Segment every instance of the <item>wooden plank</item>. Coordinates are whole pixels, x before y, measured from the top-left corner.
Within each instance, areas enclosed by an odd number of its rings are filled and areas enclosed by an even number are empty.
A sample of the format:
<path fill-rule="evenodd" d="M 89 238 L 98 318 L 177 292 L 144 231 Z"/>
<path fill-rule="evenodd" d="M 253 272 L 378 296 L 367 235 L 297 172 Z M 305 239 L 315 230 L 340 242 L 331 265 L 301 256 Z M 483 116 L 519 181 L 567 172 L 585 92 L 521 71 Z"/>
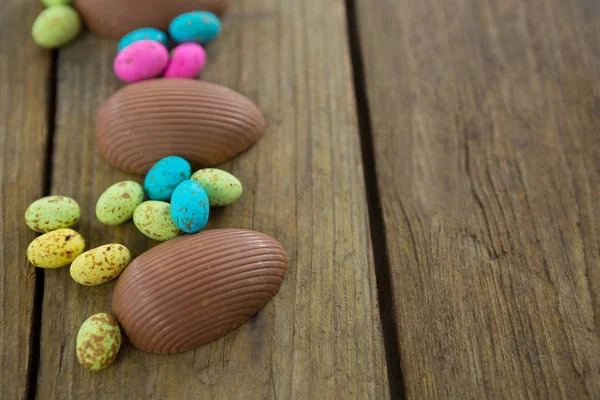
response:
<path fill-rule="evenodd" d="M 26 0 L 5 0 L 0 3 L 0 188 L 0 330 L 0 385 L 2 397 L 16 399 L 27 397 L 30 358 L 37 356 L 32 345 L 36 335 L 32 330 L 34 315 L 34 296 L 36 284 L 36 268 L 28 264 L 26 254 L 28 245 L 36 236 L 24 223 L 23 214 L 30 203 L 44 194 L 44 164 L 48 134 L 48 102 L 49 78 L 51 67 L 51 54 L 37 47 L 31 38 L 28 29 L 42 8 L 41 4 L 32 6 Z"/>
<path fill-rule="evenodd" d="M 182 355 L 164 356 L 145 354 L 125 344 L 114 366 L 100 373 L 91 373 L 78 366 L 74 350 L 76 334 L 80 324 L 92 313 L 110 311 L 111 284 L 89 289 L 72 282 L 67 269 L 52 272 L 46 278 L 40 373 L 38 393 L 41 398 L 168 398 L 187 399 L 210 398 L 363 398 L 380 399 L 389 397 L 369 238 L 356 117 L 342 1 L 296 0 L 250 0 L 236 3 L 224 23 L 223 35 L 208 47 L 210 65 L 202 78 L 232 87 L 250 97 L 261 107 L 270 126 L 264 138 L 252 149 L 223 166 L 239 177 L 246 187 L 242 201 L 231 208 L 212 212 L 210 226 L 250 228 L 272 235 L 283 243 L 290 255 L 290 271 L 280 293 L 259 315 L 235 332 L 212 344 Z M 94 217 L 94 202 L 107 186 L 124 178 L 135 178 L 109 168 L 96 152 L 93 135 L 95 113 L 105 99 L 119 87 L 111 68 L 117 42 L 88 36 L 59 54 L 59 93 L 53 192 L 73 196 L 83 203 L 81 230 L 91 248 L 114 240 L 126 244 L 137 256 L 151 244 L 129 224 L 115 228 L 103 227 Z"/>
<path fill-rule="evenodd" d="M 375 158 L 390 260 L 401 361 L 407 398 L 600 398 L 600 265 L 598 216 L 600 212 L 600 35 L 600 3 L 592 0 L 451 0 L 447 1 L 359 0 L 357 10 L 374 140 Z"/>

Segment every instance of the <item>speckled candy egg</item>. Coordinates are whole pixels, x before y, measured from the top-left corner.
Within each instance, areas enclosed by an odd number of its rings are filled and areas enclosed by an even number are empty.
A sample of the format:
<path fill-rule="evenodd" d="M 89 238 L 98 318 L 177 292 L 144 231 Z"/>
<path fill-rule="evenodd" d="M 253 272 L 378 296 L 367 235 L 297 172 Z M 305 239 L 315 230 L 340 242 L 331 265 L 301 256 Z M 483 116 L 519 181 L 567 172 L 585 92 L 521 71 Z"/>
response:
<path fill-rule="evenodd" d="M 191 175 L 191 165 L 184 159 L 177 156 L 171 156 L 159 160 L 149 171 L 146 176 L 144 184 L 144 188 L 150 199 L 154 200 L 169 201 L 176 187 L 182 182 L 189 179 Z"/>
<path fill-rule="evenodd" d="M 96 216 L 101 222 L 107 225 L 119 225 L 129 221 L 132 217 L 136 207 L 143 202 L 144 192 L 142 187 L 139 183 L 132 181 L 123 181 L 115 184 L 108 188 L 100 197 L 96 205 Z"/>
<path fill-rule="evenodd" d="M 228 206 L 239 200 L 243 191 L 242 183 L 233 175 L 223 170 L 211 168 L 207 168 L 198 171 L 192 175 L 191 179 L 199 183 L 206 191 L 210 202 L 210 206 Z"/>
<path fill-rule="evenodd" d="M 33 230 L 37 232 L 46 233 L 57 229 L 68 228 L 76 225 L 80 217 L 80 208 L 77 202 L 71 198 L 63 196 L 49 196 L 37 200 L 28 207 L 25 213 L 25 220 L 28 226 Z"/>
<path fill-rule="evenodd" d="M 77 257 L 82 254 L 85 248 L 85 240 L 79 233 L 71 229 L 59 229 L 40 236 L 30 243 L 27 252 L 27 256 L 30 262 L 37 267 L 46 268 L 57 268 L 67 266 Z"/>
<path fill-rule="evenodd" d="M 131 44 L 119 52 L 114 62 L 114 69 L 118 78 L 125 82 L 132 83 L 157 77 L 161 75 L 166 68 L 169 58 L 169 54 L 167 49 L 162 43 L 151 40 L 142 40 Z"/>
<path fill-rule="evenodd" d="M 120 244 L 108 244 L 88 251 L 78 256 L 71 265 L 70 270 L 71 277 L 77 282 L 83 285 L 90 286 L 99 285 L 110 281 L 118 277 L 127 266 L 131 260 L 131 255 L 129 250 L 124 246 Z"/>
<path fill-rule="evenodd" d="M 193 180 L 186 180 L 176 187 L 171 200 L 171 215 L 176 225 L 183 231 L 187 233 L 197 233 L 205 227 L 208 221 L 210 212 L 208 196 L 206 192 L 200 184 Z"/>
<path fill-rule="evenodd" d="M 88 318 L 82 325 L 79 330 L 76 341 L 76 351 L 78 360 L 84 367 L 93 371 L 98 371 L 107 367 L 113 362 L 117 355 L 121 344 L 121 332 L 117 321 L 112 315 L 104 313 L 99 313 Z"/>
<path fill-rule="evenodd" d="M 70 4 L 71 2 L 71 0 L 41 0 L 43 4 L 47 7 Z"/>
<path fill-rule="evenodd" d="M 196 11 L 194 12 L 184 13 L 173 19 L 169 27 L 169 34 L 174 41 L 180 43 L 188 42 L 207 43 L 218 35 L 221 30 L 221 24 L 220 20 L 215 14 L 204 11 Z"/>
<path fill-rule="evenodd" d="M 65 45 L 74 39 L 78 35 L 81 30 L 82 25 L 81 20 L 77 12 L 71 7 L 67 5 L 58 5 L 47 8 L 40 13 L 34 22 L 32 29 L 32 36 L 35 42 L 40 46 L 46 48 L 57 48 Z"/>
<path fill-rule="evenodd" d="M 134 222 L 139 231 L 149 238 L 159 241 L 166 241 L 174 238 L 178 236 L 182 233 L 173 220 L 171 216 L 171 204 L 160 201 L 147 201 L 138 206 L 135 211 L 133 217 Z"/>
<path fill-rule="evenodd" d="M 128 46 L 133 43 L 144 40 L 151 40 L 159 42 L 168 48 L 169 43 L 167 35 L 163 32 L 157 29 L 148 27 L 138 29 L 131 32 L 126 35 L 119 41 L 118 50 L 121 51 Z"/>
<path fill-rule="evenodd" d="M 171 51 L 171 58 L 163 76 L 166 78 L 185 78 L 189 79 L 194 78 L 201 72 L 205 65 L 206 59 L 206 53 L 203 47 L 196 43 L 184 43 L 179 45 Z"/>

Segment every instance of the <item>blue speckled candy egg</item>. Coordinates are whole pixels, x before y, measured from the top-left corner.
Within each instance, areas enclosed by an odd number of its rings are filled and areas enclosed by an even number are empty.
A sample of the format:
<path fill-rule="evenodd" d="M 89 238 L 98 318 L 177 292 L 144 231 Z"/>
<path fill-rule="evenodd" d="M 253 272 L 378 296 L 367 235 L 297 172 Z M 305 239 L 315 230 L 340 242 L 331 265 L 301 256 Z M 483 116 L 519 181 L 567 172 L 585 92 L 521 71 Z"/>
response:
<path fill-rule="evenodd" d="M 176 225 L 183 231 L 187 233 L 197 233 L 205 227 L 209 218 L 209 201 L 207 193 L 200 184 L 192 180 L 186 180 L 177 186 L 173 194 L 171 201 L 171 215 Z"/>
<path fill-rule="evenodd" d="M 169 27 L 169 33 L 172 39 L 178 43 L 189 42 L 205 43 L 210 41 L 220 33 L 221 27 L 221 23 L 218 17 L 213 13 L 202 11 L 196 11 L 182 14 L 175 18 L 171 23 Z"/>
<path fill-rule="evenodd" d="M 123 37 L 120 41 L 118 46 L 119 52 L 131 44 L 143 40 L 151 40 L 156 41 L 162 43 L 166 47 L 168 47 L 168 38 L 166 33 L 154 28 L 140 28 L 129 33 Z"/>
<path fill-rule="evenodd" d="M 148 196 L 151 200 L 170 201 L 173 192 L 180 183 L 191 178 L 191 165 L 184 159 L 177 156 L 170 156 L 159 161 L 151 168 L 146 176 L 144 184 L 144 188 Z"/>

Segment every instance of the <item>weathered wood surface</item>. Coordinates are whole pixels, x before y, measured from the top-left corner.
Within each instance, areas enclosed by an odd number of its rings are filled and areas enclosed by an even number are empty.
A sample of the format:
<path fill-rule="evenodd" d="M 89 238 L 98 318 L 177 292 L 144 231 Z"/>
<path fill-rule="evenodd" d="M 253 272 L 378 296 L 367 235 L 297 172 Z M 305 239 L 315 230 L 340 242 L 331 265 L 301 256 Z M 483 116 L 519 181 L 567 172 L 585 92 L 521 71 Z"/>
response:
<path fill-rule="evenodd" d="M 23 30 L 22 26 L 30 26 L 42 6 L 26 7 L 23 0 L 5 0 L 0 3 L 0 189 L 0 301 L 0 397 L 8 399 L 26 398 L 29 371 L 29 360 L 32 354 L 32 324 L 36 278 L 35 268 L 27 263 L 26 252 L 28 244 L 37 236 L 26 227 L 22 217 L 28 204 L 44 194 L 44 164 L 48 134 L 48 81 L 51 65 L 51 54 L 38 48 L 30 38 L 28 30 Z"/>
<path fill-rule="evenodd" d="M 94 288 L 81 287 L 70 279 L 68 268 L 48 272 L 45 277 L 38 398 L 183 399 L 218 398 L 364 398 L 380 399 L 389 397 L 385 359 L 379 317 L 369 233 L 343 1 L 297 0 L 237 0 L 224 23 L 223 35 L 207 48 L 209 64 L 202 78 L 232 87 L 258 103 L 270 125 L 265 137 L 249 151 L 223 166 L 239 177 L 246 187 L 241 203 L 212 215 L 210 226 L 250 228 L 272 235 L 284 244 L 290 255 L 290 271 L 280 293 L 260 314 L 237 331 L 212 344 L 192 352 L 171 356 L 148 355 L 125 344 L 114 366 L 98 374 L 79 367 L 74 351 L 76 333 L 81 323 L 92 313 L 110 311 L 110 296 L 114 283 Z M 87 35 L 59 53 L 56 134 L 53 157 L 52 192 L 75 197 L 82 205 L 81 233 L 87 238 L 89 248 L 114 241 L 126 244 L 136 256 L 152 245 L 130 224 L 115 228 L 103 226 L 94 218 L 94 204 L 103 190 L 116 181 L 134 177 L 118 172 L 104 163 L 96 151 L 93 134 L 95 114 L 105 99 L 120 86 L 111 70 L 117 42 Z"/>
<path fill-rule="evenodd" d="M 356 0 L 376 160 L 391 271 L 402 367 L 407 398 L 558 398 L 575 399 L 600 398 L 600 224 L 600 2 L 592 0 L 422 0 Z"/>

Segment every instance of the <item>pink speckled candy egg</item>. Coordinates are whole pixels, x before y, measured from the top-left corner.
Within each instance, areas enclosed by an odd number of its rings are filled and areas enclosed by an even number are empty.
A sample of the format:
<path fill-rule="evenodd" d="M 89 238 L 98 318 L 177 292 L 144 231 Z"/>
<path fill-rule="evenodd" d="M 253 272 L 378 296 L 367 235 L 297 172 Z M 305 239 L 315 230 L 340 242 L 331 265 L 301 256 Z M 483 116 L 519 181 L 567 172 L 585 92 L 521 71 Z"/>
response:
<path fill-rule="evenodd" d="M 164 74 L 164 78 L 195 78 L 201 71 L 205 65 L 206 59 L 206 53 L 203 47 L 199 44 L 190 42 L 178 45 L 171 53 L 171 59 Z"/>
<path fill-rule="evenodd" d="M 125 82 L 136 82 L 157 77 L 161 75 L 167 66 L 169 59 L 169 54 L 167 48 L 159 42 L 148 40 L 143 40 L 134 43 L 128 46 L 118 53 L 114 63 L 114 69 L 118 78 Z"/>

